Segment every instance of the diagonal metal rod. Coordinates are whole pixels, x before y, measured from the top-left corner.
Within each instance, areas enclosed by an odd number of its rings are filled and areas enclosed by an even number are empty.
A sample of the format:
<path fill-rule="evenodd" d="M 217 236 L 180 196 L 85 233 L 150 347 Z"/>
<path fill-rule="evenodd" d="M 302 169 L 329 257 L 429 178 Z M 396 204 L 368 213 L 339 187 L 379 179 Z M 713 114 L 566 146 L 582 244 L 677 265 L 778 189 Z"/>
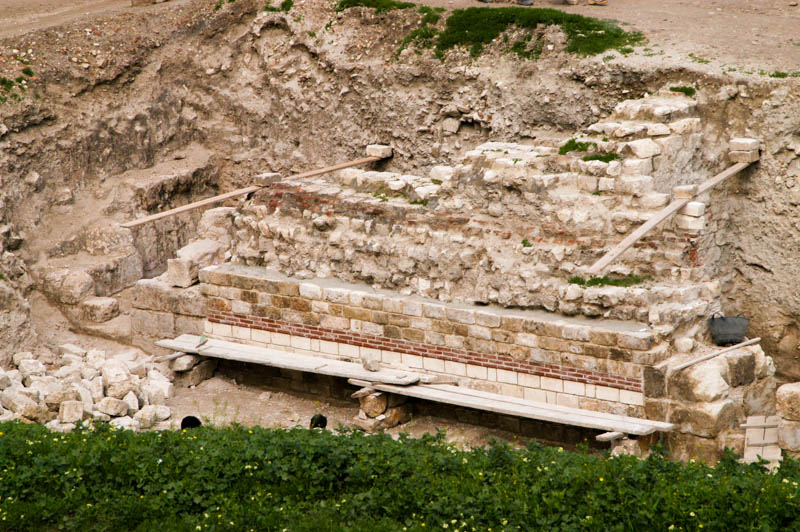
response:
<path fill-rule="evenodd" d="M 202 200 L 156 214 L 121 224 L 121 227 L 128 228 L 132 228 L 153 221 L 184 212 L 208 205 L 215 204 L 234 197 L 247 194 L 258 190 L 263 187 L 254 185 Z M 348 161 L 335 165 L 309 171 L 291 176 L 286 179 L 291 179 L 311 177 L 342 169 L 382 160 L 382 157 L 367 157 Z"/>

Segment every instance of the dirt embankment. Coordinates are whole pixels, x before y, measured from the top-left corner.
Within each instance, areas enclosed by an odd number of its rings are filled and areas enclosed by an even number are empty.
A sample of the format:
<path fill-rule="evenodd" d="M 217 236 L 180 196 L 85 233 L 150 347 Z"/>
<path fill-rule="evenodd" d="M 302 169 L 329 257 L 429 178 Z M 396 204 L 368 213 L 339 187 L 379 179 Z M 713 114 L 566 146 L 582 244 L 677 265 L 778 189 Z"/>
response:
<path fill-rule="evenodd" d="M 398 52 L 401 39 L 420 24 L 418 13 L 394 11 L 380 16 L 365 8 L 336 13 L 323 1 L 298 2 L 289 13 L 263 13 L 263 1 L 239 0 L 217 11 L 209 0 L 184 1 L 133 10 L 114 2 L 85 2 L 109 12 L 0 42 L 0 74 L 14 80 L 30 68 L 21 97 L 0 106 L 0 171 L 4 183 L 0 208 L 3 225 L 3 309 L 0 324 L 4 359 L 35 340 L 26 300 L 36 285 L 28 272 L 54 254 L 37 243 L 56 219 L 78 225 L 99 214 L 119 223 L 141 212 L 106 197 L 102 214 L 78 210 L 86 198 L 114 189 L 115 179 L 126 171 L 177 157 L 193 142 L 214 153 L 219 191 L 246 184 L 254 173 L 277 171 L 286 174 L 358 156 L 366 143 L 391 143 L 397 152 L 390 169 L 411 171 L 449 160 L 483 140 L 530 140 L 540 136 L 565 136 L 608 114 L 617 102 L 672 84 L 697 86 L 705 124 L 709 173 L 722 168 L 725 142 L 734 135 L 758 136 L 765 142 L 764 160 L 746 183 L 727 192 L 738 208 L 728 274 L 729 311 L 742 311 L 753 318 L 752 333 L 762 335 L 786 378 L 800 378 L 799 294 L 794 285 L 800 269 L 795 262 L 800 166 L 800 111 L 793 104 L 800 94 L 797 80 L 748 74 L 750 45 L 737 46 L 722 38 L 710 44 L 699 17 L 680 23 L 660 5 L 615 0 L 605 14 L 635 23 L 651 40 L 631 56 L 577 58 L 555 50 L 536 61 L 521 61 L 492 45 L 478 61 L 459 51 L 442 63 L 427 50 Z M 763 63 L 765 71 L 788 69 L 799 51 L 787 29 L 797 15 L 780 16 L 779 2 L 764 2 L 753 14 L 743 1 L 718 6 L 682 1 L 684 9 L 714 11 L 706 20 L 740 17 L 755 28 L 769 26 L 782 53 Z M 689 53 L 701 60 L 712 45 L 724 47 L 711 64 L 687 59 Z M 42 10 L 26 13 L 32 24 L 50 25 Z M 671 30 L 688 41 L 671 45 L 664 36 Z M 574 11 L 596 15 L 596 8 L 580 7 Z M 65 10 L 62 21 L 76 20 Z"/>

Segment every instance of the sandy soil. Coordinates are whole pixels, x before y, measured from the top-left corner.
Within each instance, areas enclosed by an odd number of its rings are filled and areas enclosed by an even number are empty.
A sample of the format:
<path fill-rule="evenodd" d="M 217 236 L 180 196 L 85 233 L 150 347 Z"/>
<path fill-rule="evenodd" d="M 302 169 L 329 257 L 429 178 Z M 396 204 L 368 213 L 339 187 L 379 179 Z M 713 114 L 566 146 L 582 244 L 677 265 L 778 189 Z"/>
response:
<path fill-rule="evenodd" d="M 671 0 L 665 1 L 643 0 L 609 0 L 609 5 L 601 7 L 584 5 L 568 6 L 560 0 L 535 0 L 535 7 L 552 7 L 579 14 L 617 20 L 628 28 L 642 31 L 649 40 L 649 49 L 643 59 L 651 61 L 666 60 L 685 62 L 699 61 L 688 55 L 711 61 L 709 68 L 763 71 L 784 70 L 800 70 L 800 7 L 792 0 Z M 129 0 L 0 0 L 0 38 L 19 36 L 29 31 L 81 20 L 143 10 L 169 9 L 185 4 L 188 0 L 175 0 L 151 6 L 131 8 Z M 487 5 L 473 0 L 421 0 L 421 3 L 452 9 Z M 512 3 L 497 3 L 489 5 L 508 6 Z"/>

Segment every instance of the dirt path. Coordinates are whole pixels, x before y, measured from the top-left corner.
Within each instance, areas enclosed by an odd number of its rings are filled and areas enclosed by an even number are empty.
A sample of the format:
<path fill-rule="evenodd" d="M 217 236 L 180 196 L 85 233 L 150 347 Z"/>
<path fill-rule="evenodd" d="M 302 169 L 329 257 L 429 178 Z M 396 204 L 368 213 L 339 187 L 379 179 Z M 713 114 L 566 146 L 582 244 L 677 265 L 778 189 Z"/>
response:
<path fill-rule="evenodd" d="M 667 2 L 650 0 L 610 0 L 607 6 L 599 7 L 583 5 L 569 6 L 558 0 L 535 0 L 535 7 L 551 7 L 583 15 L 617 20 L 628 28 L 642 31 L 649 40 L 649 48 L 641 59 L 656 62 L 662 60 L 697 64 L 698 68 L 706 67 L 732 71 L 771 72 L 775 70 L 800 71 L 800 6 L 792 6 L 793 0 L 673 0 Z M 30 31 L 76 21 L 144 10 L 170 9 L 186 4 L 188 0 L 175 0 L 152 6 L 131 8 L 129 0 L 0 0 L 0 38 L 19 36 Z M 421 0 L 427 4 L 451 9 L 487 6 L 474 0 Z M 497 3 L 488 5 L 508 6 L 514 3 Z"/>

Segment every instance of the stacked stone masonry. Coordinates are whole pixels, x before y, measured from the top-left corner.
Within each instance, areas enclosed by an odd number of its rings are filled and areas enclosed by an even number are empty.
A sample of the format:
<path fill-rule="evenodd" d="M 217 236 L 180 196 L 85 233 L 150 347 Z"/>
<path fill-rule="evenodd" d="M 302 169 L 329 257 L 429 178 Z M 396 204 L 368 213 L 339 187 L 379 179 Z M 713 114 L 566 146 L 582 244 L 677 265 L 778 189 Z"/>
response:
<path fill-rule="evenodd" d="M 370 353 L 388 365 L 458 377 L 477 387 L 532 400 L 582 408 L 620 412 L 643 415 L 642 367 L 660 362 L 665 352 L 654 348 L 654 335 L 644 326 L 620 322 L 567 319 L 541 312 L 519 311 L 443 303 L 412 296 L 405 296 L 329 280 L 301 281 L 258 267 L 226 265 L 209 267 L 200 272 L 201 288 L 208 298 L 206 335 L 297 352 L 356 359 Z"/>

